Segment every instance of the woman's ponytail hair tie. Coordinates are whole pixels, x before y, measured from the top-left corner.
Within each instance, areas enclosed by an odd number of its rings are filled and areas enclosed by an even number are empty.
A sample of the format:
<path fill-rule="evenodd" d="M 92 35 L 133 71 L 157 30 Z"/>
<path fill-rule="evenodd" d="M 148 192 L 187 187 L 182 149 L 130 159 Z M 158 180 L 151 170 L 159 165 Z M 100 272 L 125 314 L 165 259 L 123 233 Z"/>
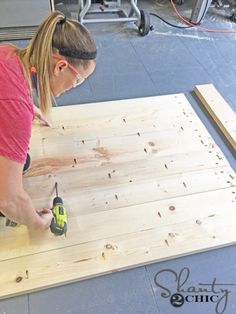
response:
<path fill-rule="evenodd" d="M 67 19 L 65 15 L 58 23 L 58 24 L 63 25 L 66 21 Z"/>

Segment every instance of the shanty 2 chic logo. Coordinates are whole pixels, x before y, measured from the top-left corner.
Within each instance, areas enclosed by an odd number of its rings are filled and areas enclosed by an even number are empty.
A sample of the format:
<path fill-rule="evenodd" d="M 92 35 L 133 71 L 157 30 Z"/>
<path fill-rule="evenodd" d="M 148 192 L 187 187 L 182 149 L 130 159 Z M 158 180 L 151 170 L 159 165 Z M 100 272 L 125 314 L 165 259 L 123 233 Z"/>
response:
<path fill-rule="evenodd" d="M 185 267 L 178 273 L 171 269 L 164 269 L 160 271 L 155 275 L 154 279 L 155 285 L 161 289 L 161 297 L 169 299 L 171 305 L 176 308 L 179 308 L 183 306 L 187 303 L 191 304 L 204 303 L 212 303 L 214 306 L 216 314 L 223 314 L 227 307 L 229 299 L 230 290 L 225 287 L 232 286 L 236 286 L 236 284 L 229 284 L 217 283 L 216 277 L 209 283 L 198 283 L 198 285 L 194 286 L 193 285 L 189 286 L 187 282 L 188 282 L 190 274 L 190 268 Z M 166 278 L 171 278 L 172 280 L 169 286 L 173 287 L 173 282 L 175 287 L 171 289 L 161 283 L 163 276 Z"/>

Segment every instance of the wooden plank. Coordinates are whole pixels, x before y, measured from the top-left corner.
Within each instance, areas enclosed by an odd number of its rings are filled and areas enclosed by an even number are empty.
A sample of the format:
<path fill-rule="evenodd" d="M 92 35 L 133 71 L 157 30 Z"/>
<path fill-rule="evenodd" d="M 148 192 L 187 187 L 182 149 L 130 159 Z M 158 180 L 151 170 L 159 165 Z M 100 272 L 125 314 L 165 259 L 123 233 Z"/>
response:
<path fill-rule="evenodd" d="M 70 215 L 74 215 L 74 212 L 79 212 L 80 215 L 87 213 L 113 209 L 157 200 L 196 193 L 204 191 L 214 190 L 224 188 L 235 185 L 235 176 L 233 171 L 228 167 L 222 167 L 197 171 L 188 172 L 166 175 L 167 170 L 163 166 L 163 171 L 155 171 L 155 168 L 150 168 L 154 171 L 152 173 L 147 166 L 147 173 L 144 172 L 142 179 L 142 171 L 136 174 L 134 169 L 131 177 L 128 172 L 123 174 L 119 169 L 114 173 L 110 170 L 111 178 L 108 177 L 107 172 L 93 171 L 86 175 L 86 171 L 74 172 L 68 177 L 68 172 L 57 174 L 57 181 L 61 187 L 61 194 L 67 202 L 66 204 L 70 209 Z M 52 205 L 52 193 L 55 180 L 55 176 L 47 177 L 42 176 L 27 181 L 26 190 L 33 198 L 35 206 L 39 208 Z"/>
<path fill-rule="evenodd" d="M 176 207 L 175 201 L 176 197 L 167 197 L 159 201 L 152 200 L 148 191 L 150 185 L 147 185 L 146 190 L 138 191 L 141 194 L 148 194 L 144 201 L 139 199 L 131 204 L 130 200 L 134 197 L 133 193 L 127 201 L 127 204 L 119 207 L 114 207 L 110 210 L 102 210 L 95 212 L 85 212 L 86 208 L 83 209 L 83 216 L 81 213 L 81 207 L 83 208 L 84 204 L 80 202 L 80 198 L 75 195 L 71 196 L 67 201 L 70 206 L 66 208 L 71 212 L 68 218 L 69 228 L 66 238 L 56 238 L 50 233 L 45 234 L 43 237 L 34 239 L 30 238 L 26 228 L 16 228 L 0 229 L 0 243 L 1 247 L 0 256 L 0 261 L 37 253 L 53 249 L 57 249 L 87 242 L 94 241 L 98 238 L 108 238 L 119 234 L 121 235 L 136 232 L 143 228 L 153 228 L 153 224 L 156 225 L 157 221 L 152 219 L 159 211 L 164 225 L 180 222 L 183 217 L 182 209 L 174 214 L 174 220 L 172 220 L 173 215 L 168 210 L 163 216 L 163 201 Z M 212 189 L 208 193 L 209 199 L 205 204 L 209 204 L 210 212 L 204 210 L 202 214 L 199 211 L 198 203 L 191 207 L 191 212 L 186 212 L 188 219 L 194 219 L 195 216 L 202 217 L 201 215 L 210 215 L 212 209 L 216 204 L 216 200 L 210 199 L 215 197 L 216 191 Z M 225 203 L 224 195 L 228 195 L 227 206 L 231 205 L 236 184 L 229 183 L 217 190 L 218 196 L 222 195 L 221 206 Z M 194 194 L 194 200 L 202 192 L 199 188 L 196 193 L 189 194 L 189 192 L 183 193 L 183 197 Z M 179 198 L 177 194 L 178 187 L 176 186 L 176 194 Z M 12 240 L 17 237 L 17 241 Z M 204 191 L 204 185 L 201 190 Z M 197 186 L 198 182 L 196 182 L 195 187 Z M 216 213 L 214 208 L 214 215 Z"/>
<path fill-rule="evenodd" d="M 207 148 L 205 142 L 201 144 L 192 145 L 192 141 L 188 146 L 186 142 L 182 140 L 183 147 L 180 143 L 172 141 L 172 137 L 169 137 L 169 142 L 163 141 L 163 146 L 159 141 L 157 146 L 151 146 L 147 143 L 135 143 L 126 139 L 118 143 L 115 141 L 102 142 L 107 144 L 100 146 L 92 145 L 88 145 L 76 148 L 69 153 L 58 145 L 60 149 L 57 157 L 51 147 L 48 155 L 44 148 L 39 148 L 40 153 L 42 154 L 40 158 L 35 157 L 35 151 L 33 155 L 31 169 L 25 174 L 25 178 L 42 175 L 47 175 L 64 172 L 64 171 L 100 168 L 106 168 L 112 171 L 117 167 L 122 167 L 122 165 L 130 165 L 143 167 L 146 162 L 151 165 L 156 163 L 156 167 L 162 172 L 163 166 L 165 172 L 169 174 L 198 168 L 206 168 L 227 165 L 227 161 L 217 147 Z M 156 145 L 153 140 L 151 145 Z M 67 140 L 65 147 L 69 144 Z M 71 142 L 73 147 L 73 142 Z"/>
<path fill-rule="evenodd" d="M 24 226 L 13 229 L 4 226 L 4 219 L 0 219 L 0 261 L 1 265 L 0 278 L 0 298 L 7 297 L 95 276 L 143 264 L 193 253 L 234 243 L 236 238 L 232 223 L 235 219 L 235 174 L 222 153 L 192 109 L 183 94 L 75 106 L 52 108 L 53 130 L 34 124 L 30 150 L 32 161 L 31 169 L 24 176 L 24 187 L 31 197 L 36 208 L 51 206 L 55 191 L 53 189 L 56 180 L 68 211 L 68 230 L 67 237 L 55 237 L 49 231 L 39 237 L 30 235 Z"/>
<path fill-rule="evenodd" d="M 35 291 L 42 287 L 47 288 L 61 283 L 65 283 L 136 266 L 141 264 L 159 261 L 171 257 L 181 256 L 208 249 L 219 247 L 226 244 L 234 244 L 236 239 L 236 229 L 232 223 L 236 218 L 235 206 L 230 205 L 235 201 L 235 187 L 218 191 L 209 192 L 139 205 L 132 208 L 125 208 L 121 211 L 117 210 L 113 213 L 95 214 L 74 221 L 78 226 L 77 237 L 81 244 L 71 243 L 66 242 L 63 248 L 58 249 L 50 247 L 46 252 L 0 261 L 0 297 L 16 295 L 23 292 Z M 57 244 L 62 239 L 54 238 Z M 100 232 L 95 236 L 96 227 Z M 138 228 L 132 227 L 137 224 Z M 170 211 L 172 207 L 176 208 Z"/>
<path fill-rule="evenodd" d="M 195 93 L 201 102 L 213 119 L 216 124 L 219 128 L 235 152 L 236 152 L 236 114 L 212 84 L 207 84 L 203 85 L 197 85 L 194 89 Z"/>
<path fill-rule="evenodd" d="M 113 106 L 105 102 L 76 106 L 72 106 L 60 107 L 54 108 L 51 115 L 53 122 L 53 128 L 50 132 L 50 138 L 55 137 L 74 136 L 76 134 L 80 136 L 80 141 L 85 140 L 95 140 L 110 137 L 136 135 L 146 133 L 165 131 L 173 129 L 178 133 L 183 132 L 185 127 L 191 132 L 197 132 L 197 135 L 202 135 L 209 138 L 208 132 L 199 119 L 196 119 L 194 110 L 189 106 L 186 98 L 181 94 L 176 95 L 176 97 L 170 96 L 147 97 L 138 99 L 130 99 L 119 101 L 113 101 Z M 33 138 L 48 139 L 48 130 L 44 128 L 35 128 L 33 130 Z M 194 120 L 194 128 L 190 127 Z M 36 144 L 36 141 L 31 144 Z"/>

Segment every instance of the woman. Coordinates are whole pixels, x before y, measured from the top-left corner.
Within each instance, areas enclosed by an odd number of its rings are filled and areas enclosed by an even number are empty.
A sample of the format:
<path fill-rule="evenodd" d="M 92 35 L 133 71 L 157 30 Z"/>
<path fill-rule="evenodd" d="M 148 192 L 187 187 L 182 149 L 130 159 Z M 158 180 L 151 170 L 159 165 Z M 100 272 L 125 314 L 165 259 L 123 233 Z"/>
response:
<path fill-rule="evenodd" d="M 51 108 L 51 98 L 60 94 L 80 84 L 95 70 L 96 45 L 87 29 L 78 22 L 67 19 L 62 13 L 55 11 L 40 25 L 34 37 L 26 48 L 20 49 L 11 45 L 0 45 L 0 52 L 0 212 L 13 221 L 27 225 L 30 230 L 46 230 L 50 225 L 52 218 L 52 214 L 50 209 L 35 210 L 31 200 L 23 188 L 22 174 L 26 160 L 31 133 L 32 121 L 36 116 L 49 126 L 44 116 Z M 38 103 L 40 110 L 34 106 L 32 98 L 33 93 L 37 95 Z"/>

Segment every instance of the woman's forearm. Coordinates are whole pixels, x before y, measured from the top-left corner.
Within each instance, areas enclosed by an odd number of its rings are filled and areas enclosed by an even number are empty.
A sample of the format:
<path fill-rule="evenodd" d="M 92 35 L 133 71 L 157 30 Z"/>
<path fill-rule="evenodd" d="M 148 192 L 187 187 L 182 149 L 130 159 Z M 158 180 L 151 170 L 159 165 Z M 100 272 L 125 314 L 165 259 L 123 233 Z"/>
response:
<path fill-rule="evenodd" d="M 9 219 L 15 222 L 27 225 L 28 228 L 34 230 L 46 230 L 50 226 L 53 216 L 51 210 L 47 209 L 41 210 L 41 215 L 38 215 L 34 207 L 31 199 L 25 191 L 23 187 L 23 180 L 22 176 L 23 168 L 23 164 L 16 162 L 0 156 L 0 211 Z"/>
<path fill-rule="evenodd" d="M 2 200 L 0 203 L 0 211 L 9 219 L 15 222 L 20 223 L 26 225 L 31 229 L 42 230 L 47 229 L 47 226 L 44 221 L 39 215 L 34 208 L 32 201 L 28 194 L 22 189 L 22 190 L 12 195 L 5 197 L 1 196 Z"/>

